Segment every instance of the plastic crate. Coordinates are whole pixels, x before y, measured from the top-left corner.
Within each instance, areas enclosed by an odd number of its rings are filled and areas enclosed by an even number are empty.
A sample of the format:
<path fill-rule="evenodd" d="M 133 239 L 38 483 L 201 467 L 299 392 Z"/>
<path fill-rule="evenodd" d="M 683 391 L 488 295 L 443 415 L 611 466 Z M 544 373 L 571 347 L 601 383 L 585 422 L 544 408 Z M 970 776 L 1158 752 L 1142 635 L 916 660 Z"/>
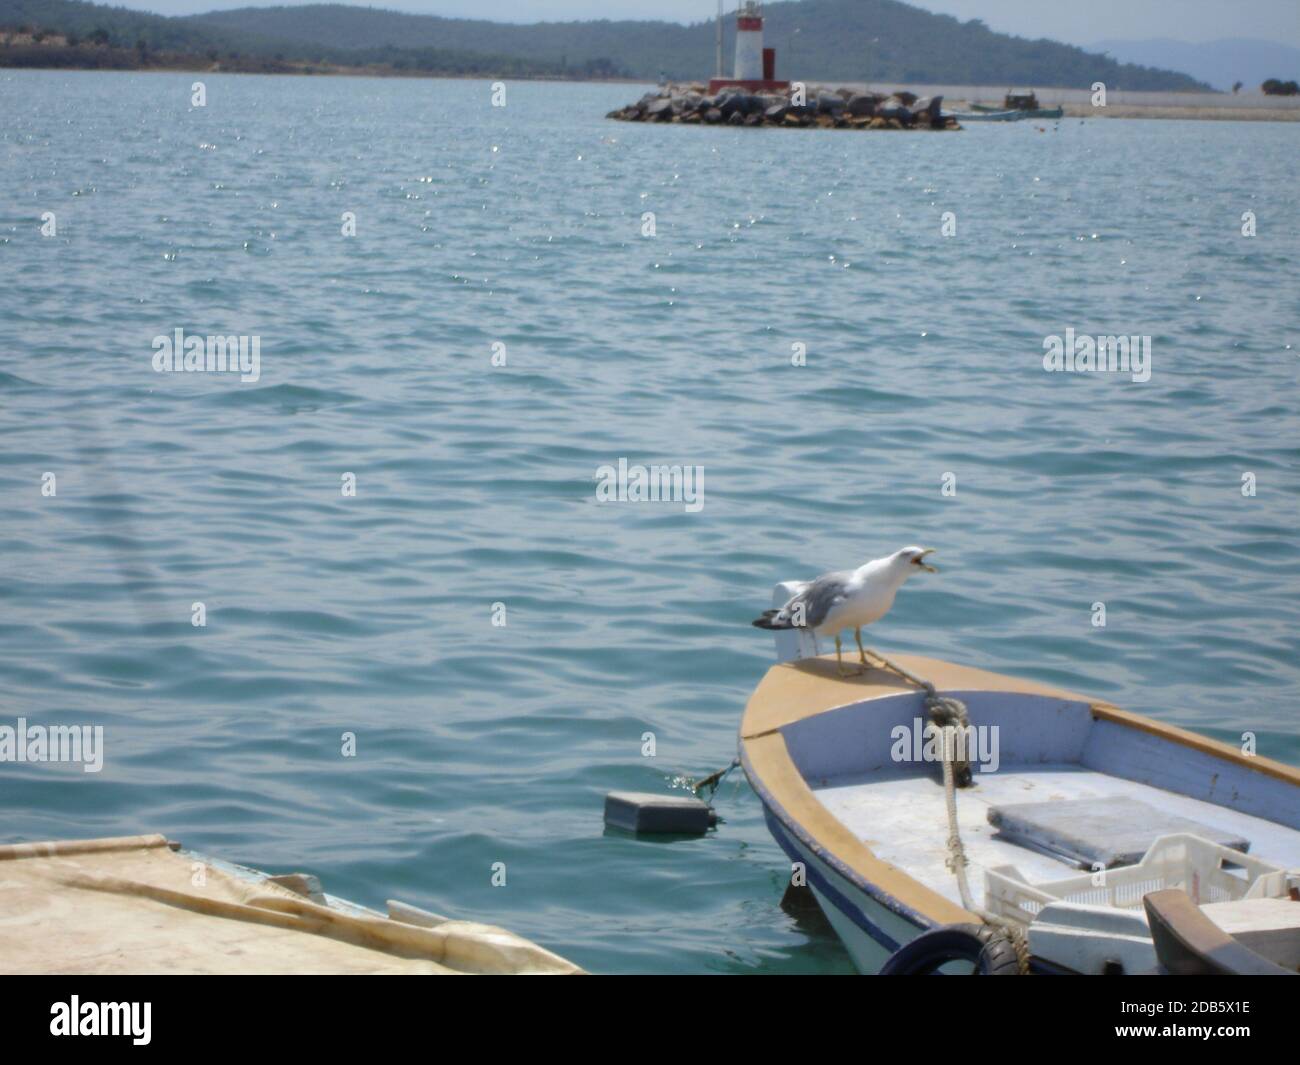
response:
<path fill-rule="evenodd" d="M 1087 905 L 1138 908 L 1146 894 L 1166 888 L 1184 889 L 1196 904 L 1229 901 L 1250 897 L 1280 897 L 1286 890 L 1286 869 L 1277 865 L 1189 834 L 1175 834 L 1158 837 L 1138 864 L 1081 874 L 1049 883 L 1029 884 L 1012 865 L 985 870 L 985 909 L 1028 925 L 1050 903 L 1062 901 Z"/>

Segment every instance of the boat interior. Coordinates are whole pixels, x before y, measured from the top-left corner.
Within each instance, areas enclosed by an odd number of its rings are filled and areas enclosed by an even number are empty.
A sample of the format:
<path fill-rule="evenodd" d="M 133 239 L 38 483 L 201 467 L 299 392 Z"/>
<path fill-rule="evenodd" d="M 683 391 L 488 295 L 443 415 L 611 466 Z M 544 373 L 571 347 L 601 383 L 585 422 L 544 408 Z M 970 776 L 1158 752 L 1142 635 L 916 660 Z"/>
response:
<path fill-rule="evenodd" d="M 1025 691 L 946 691 L 966 703 L 977 740 L 969 749 L 973 785 L 957 791 L 958 816 L 975 902 L 984 906 L 984 870 L 1010 866 L 1030 884 L 1063 880 L 1086 870 L 1133 864 L 1158 837 L 1189 832 L 1288 869 L 1300 869 L 1300 790 L 1293 781 L 1229 757 L 1212 743 L 1184 743 L 1167 728 L 1143 728 L 1144 719 L 1118 711 L 1108 715 L 1092 703 Z M 905 691 L 859 701 L 784 723 L 780 728 L 789 757 L 821 806 L 882 860 L 955 903 L 960 901 L 955 877 L 947 864 L 947 821 L 941 763 L 925 759 L 914 735 L 928 720 L 921 692 Z"/>

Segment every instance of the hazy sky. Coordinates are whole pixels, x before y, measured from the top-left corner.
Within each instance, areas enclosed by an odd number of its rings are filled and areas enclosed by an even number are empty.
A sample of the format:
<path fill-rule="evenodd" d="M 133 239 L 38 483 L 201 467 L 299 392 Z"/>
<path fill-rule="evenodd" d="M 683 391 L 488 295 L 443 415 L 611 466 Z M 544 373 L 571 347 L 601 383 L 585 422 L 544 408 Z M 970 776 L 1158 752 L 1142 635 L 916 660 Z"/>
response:
<path fill-rule="evenodd" d="M 1300 46 L 1300 0 L 919 0 L 913 5 L 967 19 L 981 18 L 993 29 L 1029 37 L 1047 37 L 1080 45 L 1100 40 L 1166 37 L 1188 41 L 1202 41 L 1228 37 L 1254 37 Z M 367 6 L 446 16 L 487 18 L 514 22 L 600 18 L 670 19 L 685 22 L 699 21 L 716 13 L 717 0 L 386 0 L 372 0 Z M 109 0 L 131 8 L 165 14 L 187 14 L 216 9 L 305 2 L 309 0 Z M 727 10 L 735 9 L 736 0 L 724 0 Z"/>

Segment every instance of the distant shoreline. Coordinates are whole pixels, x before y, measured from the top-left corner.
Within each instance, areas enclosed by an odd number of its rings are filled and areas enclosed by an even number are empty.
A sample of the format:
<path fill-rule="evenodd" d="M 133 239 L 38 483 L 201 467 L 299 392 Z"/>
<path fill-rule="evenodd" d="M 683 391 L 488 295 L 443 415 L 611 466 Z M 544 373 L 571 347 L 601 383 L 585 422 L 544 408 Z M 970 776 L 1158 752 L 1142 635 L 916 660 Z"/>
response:
<path fill-rule="evenodd" d="M 158 52 L 141 52 L 136 49 L 84 44 L 70 45 L 0 46 L 0 69 L 67 70 L 148 73 L 146 72 L 257 74 L 309 76 L 356 76 L 422 78 L 539 80 L 546 81 L 602 81 L 639 83 L 645 79 L 615 77 L 593 78 L 590 73 L 536 72 L 518 71 L 399 68 L 388 64 L 351 64 L 257 56 L 225 56 L 216 59 L 192 53 Z"/>
<path fill-rule="evenodd" d="M 588 75 L 580 75 L 400 70 L 388 67 L 347 66 L 283 63 L 264 66 L 255 61 L 246 66 L 223 63 L 213 64 L 207 61 L 173 65 L 151 64 L 136 66 L 54 65 L 8 64 L 0 60 L 0 70 L 15 70 L 114 73 L 181 73 L 302 77 L 366 77 L 404 79 L 550 82 L 576 84 L 651 84 L 646 78 L 610 77 L 594 78 Z"/>
<path fill-rule="evenodd" d="M 1242 108 L 1220 107 L 1205 107 L 1190 103 L 1186 105 L 1162 106 L 1126 104 L 1111 105 L 1103 109 L 1077 105 L 1062 105 L 1065 110 L 1065 118 L 1146 119 L 1173 119 L 1180 120 L 1294 122 L 1300 121 L 1300 109 L 1259 107 Z"/>
<path fill-rule="evenodd" d="M 0 69 L 126 72 L 131 73 L 258 74 L 284 76 L 408 78 L 463 80 L 501 80 L 587 84 L 653 84 L 652 79 L 623 76 L 592 77 L 589 73 L 523 73 L 519 72 L 400 69 L 387 65 L 349 65 L 249 56 L 216 60 L 188 53 L 151 53 L 144 56 L 130 48 L 63 46 L 20 49 L 0 48 Z M 1254 99 L 1248 106 L 1233 106 L 1228 95 L 1208 106 L 1205 93 L 1188 93 L 1186 103 L 1169 99 L 1179 94 L 1162 92 L 1160 104 L 1121 100 L 1096 109 L 1088 103 L 1059 100 L 1067 118 L 1151 119 L 1300 122 L 1300 105 Z M 973 103 L 1000 103 L 1005 86 L 964 87 L 961 95 L 945 95 L 946 108 L 965 111 Z M 1082 93 L 1078 90 L 1050 88 L 1037 90 L 1045 106 L 1057 95 Z M 921 94 L 937 93 L 942 87 L 900 84 L 893 88 L 914 90 Z"/>

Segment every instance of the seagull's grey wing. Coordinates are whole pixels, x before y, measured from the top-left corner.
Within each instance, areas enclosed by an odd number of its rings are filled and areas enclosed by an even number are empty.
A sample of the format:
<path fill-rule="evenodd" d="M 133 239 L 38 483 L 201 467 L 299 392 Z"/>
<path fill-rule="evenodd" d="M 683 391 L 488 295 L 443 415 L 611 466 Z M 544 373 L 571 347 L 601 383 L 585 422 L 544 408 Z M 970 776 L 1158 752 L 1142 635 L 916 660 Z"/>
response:
<path fill-rule="evenodd" d="M 796 602 L 803 603 L 803 627 L 815 629 L 824 623 L 832 609 L 845 598 L 848 585 L 852 575 L 847 572 L 832 572 L 819 577 L 789 603 L 785 609 L 793 611 Z"/>

